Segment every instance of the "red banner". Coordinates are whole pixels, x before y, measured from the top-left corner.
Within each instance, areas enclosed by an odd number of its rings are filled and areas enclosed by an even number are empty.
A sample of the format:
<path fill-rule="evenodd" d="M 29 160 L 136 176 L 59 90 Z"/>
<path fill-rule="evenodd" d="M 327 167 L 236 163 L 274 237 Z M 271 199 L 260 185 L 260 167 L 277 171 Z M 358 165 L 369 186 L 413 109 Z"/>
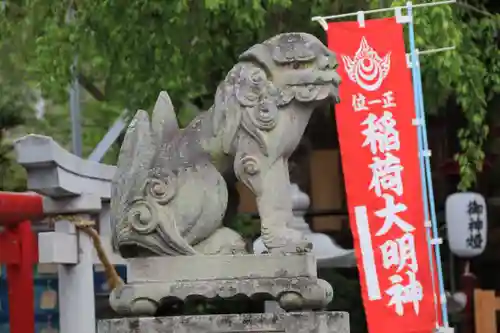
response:
<path fill-rule="evenodd" d="M 417 130 L 413 123 L 415 110 L 411 77 L 411 72 L 407 65 L 402 26 L 392 18 L 366 21 L 363 28 L 356 22 L 329 23 L 328 36 L 329 48 L 336 53 L 339 64 L 338 71 L 342 78 L 340 89 L 341 103 L 336 106 L 336 117 L 347 196 L 351 229 L 353 234 L 369 331 L 373 333 L 432 332 L 436 322 L 433 289 L 424 219 L 417 135 Z"/>

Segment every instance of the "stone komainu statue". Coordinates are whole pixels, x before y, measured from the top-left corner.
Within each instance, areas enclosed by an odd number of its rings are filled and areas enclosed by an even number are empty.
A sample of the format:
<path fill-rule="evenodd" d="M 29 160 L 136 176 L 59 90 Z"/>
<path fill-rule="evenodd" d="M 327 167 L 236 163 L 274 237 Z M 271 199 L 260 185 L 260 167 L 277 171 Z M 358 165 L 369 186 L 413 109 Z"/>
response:
<path fill-rule="evenodd" d="M 222 174 L 230 168 L 234 168 L 235 175 L 255 194 L 262 225 L 261 230 L 263 242 L 270 252 L 292 253 L 309 251 L 312 245 L 303 239 L 301 233 L 287 227 L 287 223 L 293 217 L 289 187 L 288 159 L 298 144 L 314 109 L 329 101 L 338 102 L 338 86 L 341 80 L 336 72 L 337 63 L 335 55 L 314 36 L 303 33 L 286 33 L 274 37 L 247 50 L 217 88 L 214 105 L 196 118 L 185 129 L 179 129 L 173 107 L 167 94 L 162 91 L 155 105 L 151 122 L 146 111 L 139 110 L 129 125 L 119 156 L 118 166 L 112 189 L 113 247 L 124 257 L 169 256 L 204 254 L 245 253 L 245 243 L 238 233 L 222 225 L 228 198 L 226 185 Z"/>

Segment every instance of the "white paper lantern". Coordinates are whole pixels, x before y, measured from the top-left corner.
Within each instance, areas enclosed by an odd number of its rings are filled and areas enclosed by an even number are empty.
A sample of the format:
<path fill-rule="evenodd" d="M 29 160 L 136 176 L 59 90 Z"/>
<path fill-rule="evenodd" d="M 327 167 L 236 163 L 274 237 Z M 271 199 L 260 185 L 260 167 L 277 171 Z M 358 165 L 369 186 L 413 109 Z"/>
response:
<path fill-rule="evenodd" d="M 485 250 L 487 239 L 487 211 L 485 199 L 481 194 L 470 192 L 465 192 L 461 193 L 456 193 L 449 196 L 446 201 L 446 217 L 448 241 L 451 252 L 460 257 L 470 258 L 481 254 Z"/>

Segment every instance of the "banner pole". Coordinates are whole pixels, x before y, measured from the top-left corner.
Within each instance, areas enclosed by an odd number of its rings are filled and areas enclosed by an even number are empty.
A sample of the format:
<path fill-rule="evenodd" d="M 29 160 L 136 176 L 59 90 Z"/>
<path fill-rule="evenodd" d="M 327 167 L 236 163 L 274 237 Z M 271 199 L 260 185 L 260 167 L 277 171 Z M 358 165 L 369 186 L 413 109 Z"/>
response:
<path fill-rule="evenodd" d="M 354 12 L 334 15 L 324 16 L 316 16 L 311 18 L 312 21 L 316 21 L 320 22 L 326 22 L 326 20 L 330 20 L 355 16 L 359 15 L 360 11 L 356 11 L 358 12 Z M 412 5 L 411 4 L 411 8 L 420 8 L 440 5 L 456 3 L 456 0 L 443 0 L 445 1 L 440 1 L 423 3 Z M 371 14 L 384 12 L 389 11 L 400 11 L 404 8 L 409 8 L 406 6 L 397 6 L 395 7 L 390 7 L 374 9 L 373 10 L 361 11 L 364 14 Z"/>
<path fill-rule="evenodd" d="M 422 50 L 418 50 L 418 52 L 417 52 L 419 56 L 421 55 L 425 55 L 437 53 L 439 52 L 450 51 L 455 49 L 455 46 L 448 46 L 450 47 L 445 47 L 433 49 L 426 50 L 420 51 Z"/>
<path fill-rule="evenodd" d="M 420 104 L 417 97 L 419 93 L 416 87 L 417 87 L 416 76 L 412 75 L 414 95 L 415 117 L 413 125 L 416 126 L 417 132 L 419 159 L 420 176 L 422 187 L 422 193 L 424 216 L 424 225 L 426 232 L 427 245 L 432 284 L 432 290 L 434 301 L 434 307 L 436 324 L 436 328 L 439 327 L 439 313 L 438 309 L 439 305 L 439 299 L 437 295 L 436 280 L 436 273 L 434 263 L 434 258 L 433 249 L 431 243 L 432 236 L 431 229 L 432 223 L 430 219 L 430 215 L 428 203 L 427 188 L 425 173 L 424 154 L 425 151 L 423 141 L 423 135 L 420 129 L 422 125 L 421 119 L 422 117 L 420 108 Z M 418 58 L 420 53 L 415 49 L 415 55 L 413 52 L 407 53 L 407 57 L 408 67 L 412 68 L 419 67 L 419 63 Z M 407 23 L 411 24 L 412 18 L 409 14 L 409 20 Z"/>
<path fill-rule="evenodd" d="M 431 243 L 434 247 L 435 259 L 438 272 L 439 290 L 442 316 L 444 328 L 449 326 L 445 291 L 444 288 L 443 277 L 439 238 L 437 226 L 437 220 L 435 210 L 433 187 L 430 166 L 430 154 L 423 155 L 428 195 L 428 203 L 424 201 L 424 205 L 429 205 L 433 237 Z M 415 36 L 413 20 L 412 3 L 408 1 L 407 5 L 408 15 L 411 21 L 408 23 L 409 31 L 409 39 L 412 62 L 412 72 L 415 94 L 414 98 L 418 101 L 417 114 L 420 123 L 418 129 L 421 134 L 423 146 L 422 154 L 428 151 L 428 145 L 424 106 L 421 83 L 421 75 L 417 57 L 417 53 L 415 43 Z"/>

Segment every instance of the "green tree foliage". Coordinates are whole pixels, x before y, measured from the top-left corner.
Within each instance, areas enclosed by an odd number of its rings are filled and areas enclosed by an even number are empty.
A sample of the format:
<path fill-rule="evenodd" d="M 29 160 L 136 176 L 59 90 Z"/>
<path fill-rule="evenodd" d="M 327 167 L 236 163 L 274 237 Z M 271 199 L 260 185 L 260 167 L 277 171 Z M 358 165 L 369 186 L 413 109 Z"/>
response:
<path fill-rule="evenodd" d="M 81 94 L 83 95 L 81 106 L 82 142 L 82 152 L 84 157 L 90 156 L 90 154 L 112 125 L 115 120 L 120 116 L 123 111 L 116 107 L 105 102 L 99 102 L 94 100 L 85 94 Z M 16 132 L 18 136 L 29 133 L 33 133 L 50 136 L 59 144 L 71 152 L 71 122 L 68 102 L 57 104 L 47 101 L 45 107 L 45 112 L 43 118 L 39 119 L 34 119 L 26 123 L 22 126 Z M 118 151 L 118 146 L 113 146 L 103 158 L 102 163 L 115 164 Z"/>
<path fill-rule="evenodd" d="M 203 104 L 212 98 L 216 85 L 236 60 L 237 55 L 252 44 L 279 32 L 297 29 L 322 34 L 321 29 L 310 21 L 311 16 L 326 12 L 352 10 L 356 8 L 356 1 L 333 2 L 328 0 L 317 0 L 223 1 L 219 0 L 133 1 L 122 3 L 115 1 L 88 0 L 75 2 L 76 15 L 70 23 L 66 20 L 68 3 L 63 1 L 55 2 L 48 0 L 26 0 L 7 7 L 5 29 L 15 35 L 19 34 L 18 30 L 33 31 L 32 39 L 26 39 L 24 49 L 31 60 L 29 64 L 30 73 L 41 85 L 43 93 L 54 101 L 65 101 L 67 93 L 65 89 L 70 78 L 70 68 L 74 54 L 78 54 L 78 71 L 97 85 L 103 92 L 107 101 L 133 110 L 151 106 L 160 90 L 167 90 L 176 102 L 188 100 Z"/>
<path fill-rule="evenodd" d="M 14 2 L 8 1 L 0 22 L 1 39 L 9 38 L 16 47 L 16 55 L 25 62 L 30 78 L 40 83 L 43 94 L 55 103 L 64 103 L 67 98 L 67 87 L 74 55 L 78 53 L 78 69 L 81 76 L 101 90 L 109 108 L 150 108 L 160 90 L 167 90 L 179 109 L 187 100 L 204 109 L 210 104 L 216 85 L 236 60 L 239 53 L 252 44 L 279 32 L 301 30 L 324 36 L 324 32 L 309 19 L 315 15 L 353 11 L 381 5 L 381 0 L 355 1 L 327 0 L 249 0 L 245 1 L 221 0 L 130 1 L 126 2 L 94 0 L 75 1 L 71 4 L 76 12 L 70 22 L 67 15 L 70 4 L 65 1 L 37 0 L 22 0 Z M 470 0 L 468 4 L 417 9 L 415 15 L 418 48 L 425 49 L 453 45 L 457 46 L 457 51 L 423 57 L 422 62 L 426 103 L 430 111 L 437 111 L 450 99 L 456 100 L 465 117 L 468 125 L 459 132 L 461 150 L 457 157 L 462 177 L 461 189 L 471 188 L 476 180 L 476 172 L 481 170 L 484 158 L 483 146 L 488 132 L 486 121 L 487 104 L 492 95 L 498 91 L 500 74 L 497 37 L 500 16 L 486 11 L 487 0 Z M 395 0 L 392 5 L 402 5 L 405 1 Z"/>
<path fill-rule="evenodd" d="M 13 147 L 8 135 L 11 130 L 24 123 L 34 114 L 33 105 L 35 97 L 31 89 L 25 82 L 24 72 L 22 70 L 14 60 L 12 49 L 12 45 L 4 41 L 0 40 L 0 56 L 2 60 L 0 63 L 0 190 L 16 191 L 24 189 L 24 173 L 22 169 L 13 162 Z"/>
<path fill-rule="evenodd" d="M 12 142 L 7 138 L 8 131 L 23 123 L 25 120 L 23 113 L 25 106 L 18 102 L 23 100 L 21 96 L 21 99 L 13 99 L 14 96 L 25 95 L 20 91 L 13 91 L 16 89 L 9 89 L 9 86 L 4 84 L 3 80 L 0 79 L 0 190 L 11 191 L 23 190 L 25 182 L 23 182 L 24 176 L 23 170 L 17 165 L 14 162 Z"/>
<path fill-rule="evenodd" d="M 305 1 L 274 0 L 262 4 L 258 1 L 133 1 L 126 3 L 93 0 L 79 1 L 72 4 L 77 13 L 71 21 L 67 14 L 71 4 L 65 1 L 55 2 L 48 0 L 24 0 L 15 2 L 7 1 L 5 9 L 0 12 L 0 40 L 11 46 L 17 63 L 22 65 L 29 80 L 37 83 L 47 102 L 45 118 L 23 127 L 24 131 L 50 135 L 67 148 L 70 141 L 70 127 L 67 88 L 71 78 L 70 67 L 78 53 L 78 70 L 82 85 L 101 91 L 100 103 L 85 98 L 82 105 L 84 156 L 90 152 L 122 110 L 126 108 L 132 112 L 139 108 L 150 108 L 161 90 L 168 90 L 179 112 L 180 126 L 187 124 L 197 112 L 197 107 L 205 108 L 210 104 L 217 84 L 236 60 L 238 54 L 256 41 L 286 30 L 296 22 L 301 22 L 297 29 L 321 33 L 320 28 L 310 22 L 310 16 L 332 10 L 351 10 L 355 8 L 354 1 L 346 7 L 341 4 L 332 5 L 328 0 Z M 112 164 L 115 153 L 111 152 L 105 161 Z"/>
<path fill-rule="evenodd" d="M 463 2 L 450 6 L 439 6 L 415 9 L 415 20 L 416 46 L 421 50 L 433 49 L 450 46 L 457 47 L 454 51 L 425 56 L 421 56 L 421 63 L 426 111 L 434 114 L 444 107 L 452 99 L 462 112 L 467 125 L 457 133 L 460 144 L 460 151 L 455 156 L 460 168 L 461 181 L 458 187 L 462 190 L 470 189 L 477 181 L 477 172 L 481 171 L 485 157 L 484 146 L 489 130 L 487 122 L 488 103 L 500 90 L 500 60 L 499 41 L 500 15 L 498 9 L 493 7 L 496 3 L 485 0 L 474 0 L 467 3 Z M 405 6 L 406 0 L 391 1 L 393 6 Z M 379 6 L 379 1 L 371 0 L 371 7 Z M 487 8 L 488 4 L 492 7 L 490 12 Z"/>

